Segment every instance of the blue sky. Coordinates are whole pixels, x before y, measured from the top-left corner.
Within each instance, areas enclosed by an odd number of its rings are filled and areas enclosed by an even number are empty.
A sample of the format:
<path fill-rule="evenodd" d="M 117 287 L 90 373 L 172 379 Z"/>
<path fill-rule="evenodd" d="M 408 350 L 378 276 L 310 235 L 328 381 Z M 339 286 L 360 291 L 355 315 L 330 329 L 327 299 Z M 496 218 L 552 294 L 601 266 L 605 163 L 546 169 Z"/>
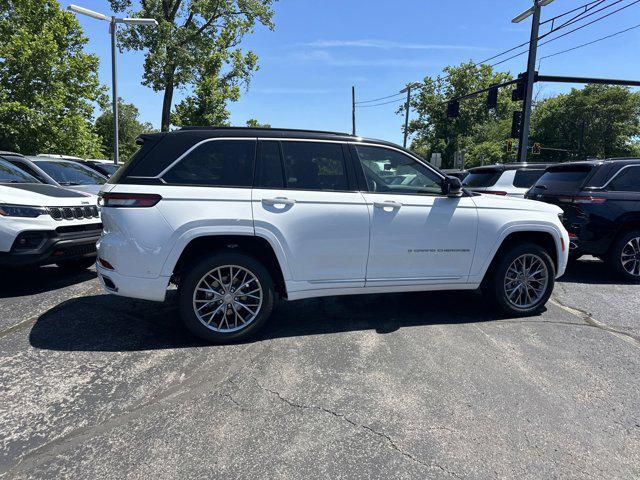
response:
<path fill-rule="evenodd" d="M 436 75 L 444 66 L 470 60 L 477 61 L 528 40 L 530 20 L 514 26 L 509 20 L 532 4 L 526 0 L 457 0 L 453 1 L 413 0 L 382 1 L 378 0 L 281 0 L 275 4 L 275 31 L 259 28 L 244 41 L 244 48 L 253 50 L 259 57 L 261 66 L 241 100 L 229 105 L 233 125 L 244 125 L 249 117 L 279 127 L 320 129 L 349 132 L 351 128 L 351 86 L 355 84 L 357 100 L 364 100 L 396 93 L 408 82 L 421 80 L 425 75 Z M 624 34 L 578 50 L 543 60 L 540 72 L 551 75 L 572 75 L 640 79 L 638 55 L 640 32 L 639 28 Z M 119 57 L 119 92 L 121 97 L 137 106 L 143 119 L 159 127 L 162 95 L 141 85 L 143 54 L 139 52 L 124 52 Z M 540 48 L 539 58 L 640 23 L 640 3 L 602 21 Z M 395 114 L 396 104 L 357 110 L 357 134 L 398 142 L 402 140 L 400 126 L 403 120 Z M 100 80 L 110 86 L 109 40 L 106 23 L 84 17 L 80 21 L 89 39 L 87 50 L 100 58 Z M 543 19 L 584 4 L 586 0 L 557 0 L 543 9 Z M 63 7 L 73 3 L 109 14 L 109 2 L 97 0 L 62 0 Z M 496 68 L 517 73 L 525 69 L 526 54 Z M 572 87 L 556 84 L 538 84 L 541 96 L 550 96 Z M 174 102 L 187 92 L 178 92 Z M 611 10 L 632 2 L 627 0 Z"/>

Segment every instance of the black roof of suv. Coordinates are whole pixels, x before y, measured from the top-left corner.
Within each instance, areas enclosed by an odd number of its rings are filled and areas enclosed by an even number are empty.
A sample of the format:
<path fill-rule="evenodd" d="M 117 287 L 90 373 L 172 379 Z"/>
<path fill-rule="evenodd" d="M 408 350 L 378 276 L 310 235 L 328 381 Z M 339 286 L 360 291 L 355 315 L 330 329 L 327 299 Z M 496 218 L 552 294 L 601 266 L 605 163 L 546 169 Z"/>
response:
<path fill-rule="evenodd" d="M 120 169 L 109 179 L 109 183 L 128 183 L 132 181 L 138 183 L 143 179 L 156 176 L 194 145 L 206 139 L 223 137 L 238 138 L 272 138 L 293 139 L 326 140 L 370 143 L 404 150 L 414 156 L 415 154 L 391 142 L 354 136 L 346 133 L 311 130 L 249 127 L 225 127 L 191 126 L 168 132 L 143 134 L 138 137 L 137 142 L 141 147 L 126 165 Z M 154 161 L 144 161 L 152 151 Z"/>

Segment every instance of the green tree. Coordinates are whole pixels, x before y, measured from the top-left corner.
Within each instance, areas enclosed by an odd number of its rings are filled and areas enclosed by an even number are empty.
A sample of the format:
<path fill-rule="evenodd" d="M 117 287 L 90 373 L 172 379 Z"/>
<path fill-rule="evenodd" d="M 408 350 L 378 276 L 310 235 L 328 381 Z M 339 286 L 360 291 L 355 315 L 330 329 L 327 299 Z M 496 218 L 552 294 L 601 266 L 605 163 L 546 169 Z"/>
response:
<path fill-rule="evenodd" d="M 428 158 L 432 152 L 442 153 L 444 167 L 452 165 L 454 152 L 460 150 L 465 152 L 465 162 L 468 166 L 499 161 L 505 159 L 505 140 L 510 136 L 511 114 L 518 107 L 511 100 L 511 90 L 506 88 L 500 89 L 498 96 L 498 107 L 494 110 L 488 110 L 486 106 L 486 94 L 460 101 L 460 115 L 456 118 L 447 118 L 447 99 L 463 95 L 512 79 L 511 74 L 498 72 L 488 65 L 475 65 L 471 63 L 464 63 L 456 67 L 447 67 L 443 70 L 444 76 L 426 77 L 417 95 L 412 98 L 411 107 L 418 114 L 418 118 L 409 123 L 409 133 L 416 133 L 410 148 Z"/>
<path fill-rule="evenodd" d="M 135 142 L 136 138 L 141 134 L 153 131 L 153 126 L 149 123 L 143 123 L 138 120 L 139 111 L 133 104 L 125 103 L 120 97 L 118 105 L 118 122 L 119 158 L 123 161 L 128 160 L 138 148 Z M 96 120 L 95 125 L 95 129 L 101 140 L 103 155 L 113 158 L 113 114 L 110 105 L 101 114 Z"/>
<path fill-rule="evenodd" d="M 443 77 L 426 77 L 417 95 L 412 98 L 411 107 L 419 117 L 409 123 L 409 132 L 415 134 L 411 147 L 417 152 L 428 158 L 432 152 L 443 153 L 443 166 L 452 166 L 454 152 L 460 150 L 465 152 L 465 163 L 469 166 L 506 160 L 505 141 L 510 135 L 510 126 L 512 113 L 518 105 L 510 100 L 511 92 L 508 88 L 499 89 L 498 104 L 496 110 L 488 110 L 486 106 L 486 93 L 460 102 L 460 116 L 452 119 L 446 117 L 446 101 L 451 98 L 463 95 L 513 79 L 508 73 L 495 72 L 491 66 L 464 63 L 458 66 L 445 67 Z"/>
<path fill-rule="evenodd" d="M 634 155 L 638 153 L 638 138 L 640 134 L 640 92 L 632 93 L 628 87 L 590 84 L 581 89 L 572 89 L 569 93 L 560 95 L 537 102 L 532 114 L 531 142 L 538 142 L 544 147 L 567 149 L 568 153 L 562 152 L 554 154 L 543 151 L 542 158 L 575 159 L 584 159 L 588 157 L 609 157 Z"/>
<path fill-rule="evenodd" d="M 73 14 L 61 10 L 57 0 L 0 0 L 0 103 L 0 149 L 32 154 L 43 152 L 51 152 L 82 156 L 96 156 L 100 150 L 100 140 L 93 130 L 91 121 L 95 101 L 99 100 L 102 94 L 97 75 L 98 57 L 82 52 L 87 40 Z"/>
<path fill-rule="evenodd" d="M 161 131 L 168 131 L 171 120 L 171 109 L 175 89 L 195 85 L 194 92 L 177 110 L 173 119 L 181 124 L 214 120 L 225 119 L 221 106 L 228 99 L 232 100 L 240 93 L 232 87 L 248 80 L 257 67 L 255 54 L 243 51 L 238 47 L 245 35 L 252 32 L 256 24 L 261 24 L 273 29 L 271 6 L 274 0 L 141 0 L 139 10 L 132 9 L 132 0 L 109 0 L 114 12 L 127 11 L 129 16 L 154 17 L 160 24 L 156 27 L 142 26 L 123 30 L 121 37 L 123 46 L 130 49 L 146 50 L 143 79 L 143 84 L 164 93 L 161 121 Z M 236 77 L 234 81 L 230 81 L 223 72 L 231 72 Z"/>
<path fill-rule="evenodd" d="M 254 119 L 251 119 L 247 120 L 246 125 L 247 127 L 256 128 L 271 128 L 271 124 L 264 124 L 257 121 L 259 120 Z"/>

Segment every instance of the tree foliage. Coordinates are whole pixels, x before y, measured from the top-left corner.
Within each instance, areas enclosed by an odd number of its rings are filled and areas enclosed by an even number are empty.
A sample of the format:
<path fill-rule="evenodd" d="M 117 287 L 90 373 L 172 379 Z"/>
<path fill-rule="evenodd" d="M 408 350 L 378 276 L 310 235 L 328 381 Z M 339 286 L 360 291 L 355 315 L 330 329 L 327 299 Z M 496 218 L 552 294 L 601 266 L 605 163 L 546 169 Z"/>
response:
<path fill-rule="evenodd" d="M 256 128 L 271 128 L 271 125 L 269 124 L 264 123 L 264 124 L 255 119 L 251 119 L 247 120 L 246 125 L 247 127 Z"/>
<path fill-rule="evenodd" d="M 638 138 L 640 134 L 640 92 L 632 93 L 628 87 L 590 84 L 581 89 L 572 89 L 569 93 L 546 99 L 536 103 L 532 116 L 531 142 L 538 142 L 544 147 L 565 149 L 569 152 L 545 152 L 547 157 L 582 159 L 589 157 L 610 157 L 634 155 L 638 154 Z"/>
<path fill-rule="evenodd" d="M 94 103 L 100 99 L 102 92 L 98 79 L 98 60 L 96 56 L 85 54 L 82 49 L 87 42 L 75 17 L 70 13 L 61 10 L 57 0 L 0 0 L 0 149 L 32 154 L 43 152 L 51 152 L 82 156 L 96 156 L 100 149 L 100 142 L 91 124 Z"/>
<path fill-rule="evenodd" d="M 172 119 L 171 110 L 175 88 L 194 86 L 193 94 L 180 104 L 173 115 L 173 120 L 179 124 L 194 123 L 218 123 L 227 121 L 226 100 L 237 100 L 240 93 L 239 86 L 248 83 L 251 75 L 257 68 L 257 57 L 251 52 L 244 52 L 239 47 L 244 36 L 252 32 L 256 24 L 261 24 L 273 29 L 271 6 L 274 0 L 141 0 L 139 9 L 134 10 L 132 0 L 109 0 L 114 12 L 127 11 L 130 16 L 155 18 L 160 24 L 156 27 L 143 26 L 124 30 L 121 35 L 122 45 L 126 48 L 146 51 L 143 80 L 143 84 L 157 91 L 164 91 L 161 127 L 163 131 L 168 130 Z"/>
<path fill-rule="evenodd" d="M 432 152 L 443 153 L 443 167 L 451 166 L 455 152 L 461 150 L 465 152 L 465 161 L 467 165 L 475 165 L 483 161 L 487 163 L 504 160 L 506 156 L 504 142 L 510 135 L 510 125 L 512 113 L 518 107 L 511 99 L 510 89 L 503 89 L 499 92 L 497 109 L 489 111 L 486 106 L 486 94 L 460 102 L 460 116 L 452 119 L 446 117 L 446 101 L 451 98 L 463 95 L 513 79 L 508 73 L 495 72 L 491 66 L 464 63 L 459 66 L 445 68 L 442 77 L 425 77 L 418 94 L 412 97 L 411 107 L 419 117 L 409 123 L 409 132 L 415 134 L 412 144 L 412 149 L 429 159 Z"/>
<path fill-rule="evenodd" d="M 125 103 L 120 97 L 118 105 L 118 122 L 119 158 L 123 161 L 129 159 L 138 148 L 135 141 L 140 134 L 153 131 L 153 126 L 149 123 L 143 123 L 138 120 L 139 111 L 133 104 Z M 101 140 L 102 148 L 102 154 L 109 158 L 113 158 L 113 115 L 111 106 L 108 106 L 95 121 L 95 129 Z"/>
<path fill-rule="evenodd" d="M 512 86 L 500 89 L 497 108 L 491 111 L 486 108 L 486 94 L 460 101 L 460 116 L 452 120 L 446 117 L 446 100 L 512 79 L 508 73 L 496 73 L 487 65 L 463 64 L 445 68 L 443 77 L 426 77 L 417 95 L 413 97 L 411 105 L 419 118 L 410 122 L 409 131 L 415 134 L 411 148 L 429 159 L 431 152 L 443 153 L 443 166 L 452 166 L 454 151 L 465 151 L 465 166 L 516 161 L 516 148 L 510 153 L 506 153 L 506 141 L 511 135 L 512 112 L 522 108 L 522 104 L 511 100 Z M 534 102 L 529 143 L 539 142 L 543 148 L 541 156 L 528 157 L 537 161 L 583 160 L 588 157 L 608 157 L 640 154 L 640 92 L 634 94 L 627 87 L 600 85 L 588 85 L 581 89 L 573 89 L 568 93 Z"/>

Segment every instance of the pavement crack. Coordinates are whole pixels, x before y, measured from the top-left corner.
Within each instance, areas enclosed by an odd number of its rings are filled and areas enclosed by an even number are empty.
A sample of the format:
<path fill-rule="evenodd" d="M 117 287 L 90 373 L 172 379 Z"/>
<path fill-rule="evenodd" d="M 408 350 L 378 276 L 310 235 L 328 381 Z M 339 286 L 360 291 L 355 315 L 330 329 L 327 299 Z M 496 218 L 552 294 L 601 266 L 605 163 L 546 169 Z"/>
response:
<path fill-rule="evenodd" d="M 590 326 L 612 334 L 632 344 L 637 347 L 640 347 L 640 337 L 633 334 L 615 329 L 595 319 L 592 314 L 582 309 L 568 305 L 559 299 L 554 295 L 550 301 L 557 306 L 564 310 L 581 319 L 585 323 Z"/>
<path fill-rule="evenodd" d="M 356 422 L 344 414 L 320 405 L 308 405 L 296 402 L 284 396 L 276 390 L 271 389 L 263 385 L 254 377 L 253 380 L 260 389 L 276 397 L 282 402 L 293 408 L 303 410 L 316 410 L 328 414 L 345 422 L 354 427 L 365 431 L 381 439 L 392 449 L 411 461 L 427 468 L 436 468 L 448 474 L 457 478 L 461 477 L 442 466 L 435 463 L 426 463 L 407 452 L 398 445 L 390 436 L 367 425 Z"/>

